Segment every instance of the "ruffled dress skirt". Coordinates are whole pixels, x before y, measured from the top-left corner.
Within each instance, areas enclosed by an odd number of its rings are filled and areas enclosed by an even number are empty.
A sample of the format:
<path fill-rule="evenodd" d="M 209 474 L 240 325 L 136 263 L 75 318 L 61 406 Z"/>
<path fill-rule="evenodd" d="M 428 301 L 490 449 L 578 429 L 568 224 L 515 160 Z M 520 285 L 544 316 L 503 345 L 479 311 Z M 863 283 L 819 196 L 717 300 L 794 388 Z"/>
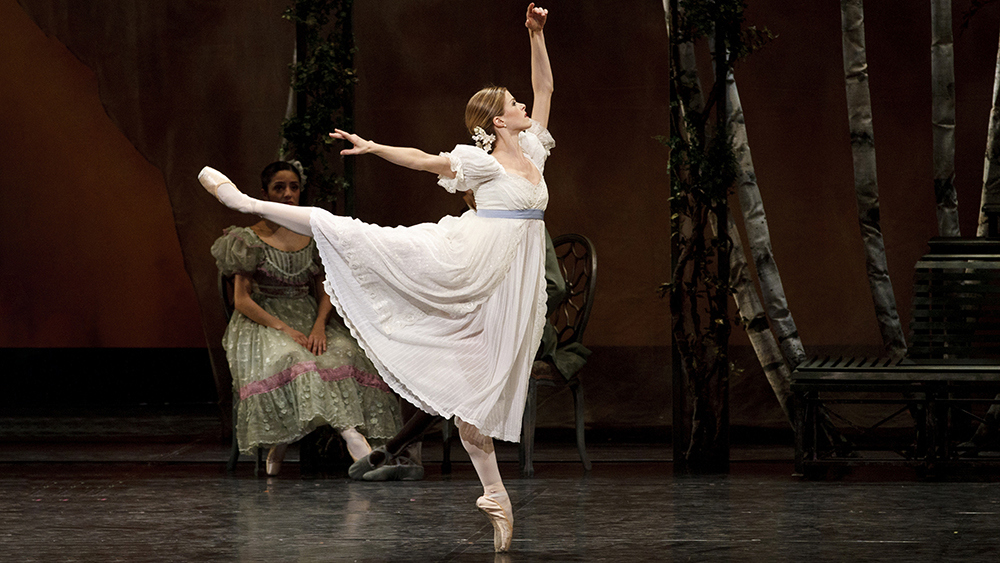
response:
<path fill-rule="evenodd" d="M 236 311 L 222 339 L 234 379 L 234 392 L 238 394 L 236 430 L 241 451 L 250 452 L 256 447 L 296 441 L 320 426 L 329 425 L 338 429 L 354 427 L 371 440 L 388 439 L 397 432 L 401 424 L 397 399 L 378 376 L 375 368 L 345 328 L 334 320 L 326 326 L 327 351 L 319 356 L 314 355 L 281 331 L 258 324 Z M 266 311 L 307 335 L 316 317 L 317 306 L 312 296 L 297 298 L 269 297 L 256 293 L 252 298 Z"/>
<path fill-rule="evenodd" d="M 310 222 L 326 275 L 325 286 L 335 306 L 385 382 L 402 397 L 427 412 L 447 417 L 457 416 L 490 437 L 518 442 L 530 368 L 540 340 L 545 315 L 544 248 L 544 223 L 536 220 L 477 217 L 473 212 L 411 227 L 381 227 L 314 209 Z"/>

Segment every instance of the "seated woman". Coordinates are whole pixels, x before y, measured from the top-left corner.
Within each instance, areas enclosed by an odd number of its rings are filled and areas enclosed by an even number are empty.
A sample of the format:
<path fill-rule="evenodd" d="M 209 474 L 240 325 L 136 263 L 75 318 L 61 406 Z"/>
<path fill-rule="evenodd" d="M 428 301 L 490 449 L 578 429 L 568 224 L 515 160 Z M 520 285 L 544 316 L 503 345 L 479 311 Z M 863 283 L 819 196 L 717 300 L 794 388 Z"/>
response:
<path fill-rule="evenodd" d="M 322 425 L 330 425 L 340 433 L 353 460 L 361 459 L 372 450 L 365 438 L 388 439 L 400 428 L 399 402 L 346 328 L 338 322 L 330 320 L 333 310 L 329 296 L 319 288 L 319 302 L 310 294 L 313 288 L 322 287 L 323 271 L 314 239 L 293 232 L 266 219 L 250 227 L 229 227 L 210 249 L 222 274 L 234 276 L 234 312 L 223 339 L 238 401 L 236 430 L 240 451 L 249 452 L 263 445 L 271 446 L 267 461 L 267 475 L 277 475 L 287 446 Z M 297 169 L 286 161 L 269 164 L 260 174 L 265 199 L 290 205 L 299 204 L 301 178 Z"/>

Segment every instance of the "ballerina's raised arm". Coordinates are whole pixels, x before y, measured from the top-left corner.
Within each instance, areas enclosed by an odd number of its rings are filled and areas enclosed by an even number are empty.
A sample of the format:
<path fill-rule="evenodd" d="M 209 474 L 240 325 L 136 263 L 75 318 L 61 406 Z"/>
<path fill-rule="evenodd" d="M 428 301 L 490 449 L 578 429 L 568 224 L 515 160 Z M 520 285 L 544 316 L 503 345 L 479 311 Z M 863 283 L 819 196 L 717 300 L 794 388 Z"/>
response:
<path fill-rule="evenodd" d="M 532 2 L 527 8 L 525 25 L 528 30 L 531 49 L 531 71 L 533 95 L 532 119 L 547 128 L 553 90 L 553 78 L 544 38 L 543 29 L 547 19 L 548 10 L 537 7 Z M 336 128 L 329 137 L 351 143 L 352 147 L 341 150 L 340 155 L 374 154 L 392 163 L 411 169 L 430 172 L 445 178 L 453 179 L 457 175 L 451 168 L 451 162 L 448 157 L 441 155 L 433 155 L 415 148 L 384 145 Z M 504 106 L 493 110 L 497 114 L 491 117 L 496 123 L 484 127 L 489 130 L 481 132 L 484 137 L 495 137 L 494 125 L 502 128 L 508 125 L 503 119 Z M 526 124 L 519 127 L 511 127 L 513 138 L 499 141 L 516 145 L 516 134 L 527 128 Z M 467 108 L 466 121 L 471 133 L 476 134 L 473 125 L 470 121 L 469 109 Z M 513 101 L 511 96 L 511 104 L 515 106 L 524 106 Z M 474 104 L 478 94 L 470 102 L 470 106 Z M 491 150 L 486 144 L 486 151 Z"/>
<path fill-rule="evenodd" d="M 531 48 L 531 65 L 533 94 L 532 119 L 547 128 L 554 85 L 552 73 L 544 38 L 543 29 L 547 19 L 548 10 L 536 7 L 534 3 L 528 5 L 525 25 L 528 29 Z"/>

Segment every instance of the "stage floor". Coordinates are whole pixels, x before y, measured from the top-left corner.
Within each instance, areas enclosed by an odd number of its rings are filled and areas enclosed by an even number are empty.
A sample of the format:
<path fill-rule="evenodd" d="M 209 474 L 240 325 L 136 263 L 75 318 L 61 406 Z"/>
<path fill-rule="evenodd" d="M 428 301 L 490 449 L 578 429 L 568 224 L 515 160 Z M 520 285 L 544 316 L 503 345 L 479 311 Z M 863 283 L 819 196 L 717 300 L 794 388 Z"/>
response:
<path fill-rule="evenodd" d="M 962 482 L 925 482 L 908 469 L 858 471 L 834 481 L 810 482 L 792 477 L 791 446 L 735 446 L 731 473 L 724 476 L 674 476 L 668 444 L 590 443 L 595 469 L 585 475 L 571 443 L 539 443 L 535 479 L 519 478 L 515 446 L 500 446 L 501 470 L 515 506 L 515 535 L 510 555 L 494 558 L 491 527 L 473 505 L 482 488 L 458 447 L 453 474 L 440 474 L 440 443 L 427 441 L 427 478 L 421 482 L 355 483 L 340 472 L 301 476 L 293 449 L 280 477 L 254 478 L 252 461 L 243 461 L 233 475 L 223 470 L 229 447 L 218 440 L 218 423 L 209 415 L 73 415 L 50 417 L 20 413 L 0 416 L 0 561 L 347 561 L 352 562 L 503 561 L 608 562 L 631 561 L 995 561 L 1000 548 L 1000 484 L 989 478 Z"/>

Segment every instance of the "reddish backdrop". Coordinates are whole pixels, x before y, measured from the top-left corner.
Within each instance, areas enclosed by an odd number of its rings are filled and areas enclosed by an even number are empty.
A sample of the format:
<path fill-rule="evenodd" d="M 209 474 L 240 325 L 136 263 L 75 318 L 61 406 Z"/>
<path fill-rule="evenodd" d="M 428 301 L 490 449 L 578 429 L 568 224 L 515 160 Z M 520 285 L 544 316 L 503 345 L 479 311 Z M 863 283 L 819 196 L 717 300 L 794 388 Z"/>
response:
<path fill-rule="evenodd" d="M 218 343 L 224 328 L 208 246 L 226 225 L 253 222 L 214 204 L 193 179 L 202 165 L 211 164 L 250 188 L 258 170 L 275 156 L 286 100 L 293 31 L 279 16 L 287 0 L 190 4 L 59 0 L 0 0 L 0 68 L 0 217 L 6 229 L 0 248 L 0 347 L 210 347 L 221 390 L 229 384 Z M 552 197 L 546 221 L 551 233 L 578 232 L 594 240 L 600 257 L 599 290 L 586 340 L 597 352 L 587 376 L 593 397 L 611 397 L 607 405 L 591 402 L 591 418 L 653 424 L 668 421 L 667 307 L 654 290 L 669 274 L 666 154 L 653 137 L 668 132 L 667 48 L 662 1 L 648 0 L 610 7 L 606 3 L 553 0 L 546 36 L 557 83 L 550 127 L 558 143 L 545 173 Z M 736 69 L 750 142 L 788 301 L 808 351 L 836 347 L 871 349 L 879 345 L 856 218 L 837 2 L 750 1 L 748 19 L 773 31 L 778 38 Z M 354 17 L 358 50 L 357 131 L 378 141 L 442 151 L 467 141 L 461 117 L 467 96 L 485 84 L 500 83 L 530 102 L 527 43 L 521 2 L 358 0 Z M 882 214 L 889 267 L 903 323 L 908 323 L 912 266 L 935 234 L 930 127 L 930 13 L 927 3 L 882 0 L 866 3 L 866 26 Z M 1000 6 L 984 8 L 956 38 L 957 176 L 962 233 L 974 233 L 1000 20 Z M 460 209 L 460 201 L 436 186 L 433 177 L 393 167 L 372 157 L 357 159 L 358 216 L 386 226 L 431 221 Z M 749 354 L 737 354 L 745 371 L 734 378 L 734 391 L 759 390 L 761 401 L 734 409 L 735 420 L 780 420 Z M 955 1 L 956 29 L 971 1 Z M 736 330 L 733 344 L 746 345 L 745 337 Z"/>

